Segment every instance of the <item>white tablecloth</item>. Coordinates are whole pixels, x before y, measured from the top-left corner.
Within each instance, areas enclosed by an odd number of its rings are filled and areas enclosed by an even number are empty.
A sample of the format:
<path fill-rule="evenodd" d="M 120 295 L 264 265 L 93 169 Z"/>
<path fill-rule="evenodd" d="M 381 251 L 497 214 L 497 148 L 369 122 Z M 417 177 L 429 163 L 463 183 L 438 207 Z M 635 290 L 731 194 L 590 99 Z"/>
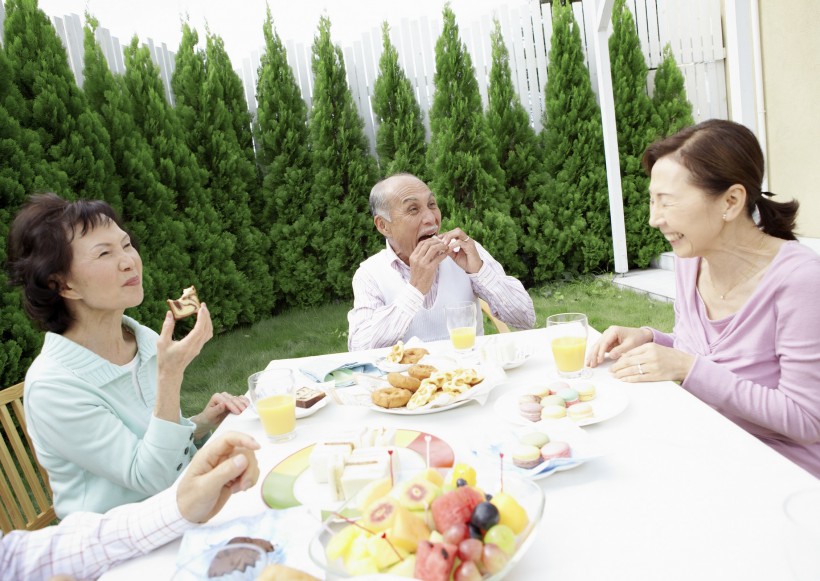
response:
<path fill-rule="evenodd" d="M 789 492 L 818 485 L 818 480 L 721 416 L 673 382 L 622 384 L 630 404 L 618 416 L 584 428 L 603 455 L 574 469 L 558 473 L 539 481 L 546 498 L 543 525 L 534 544 L 508 578 L 516 580 L 552 579 L 559 580 L 627 579 L 632 580 L 769 580 L 790 578 L 782 534 L 785 522 L 782 504 Z M 507 430 L 511 427 L 494 412 L 493 402 L 509 390 L 554 378 L 554 369 L 543 328 L 507 335 L 532 349 L 533 356 L 522 366 L 507 372 L 507 383 L 496 388 L 485 406 L 472 403 L 442 413 L 408 417 L 378 413 L 363 407 L 338 405 L 331 401 L 314 415 L 297 421 L 297 438 L 279 445 L 266 442 L 259 420 L 247 414 L 227 418 L 218 431 L 230 429 L 253 434 L 264 446 L 258 454 L 262 477 L 287 455 L 351 426 L 383 426 L 423 430 L 445 439 L 459 456 L 466 456 L 474 439 L 494 429 Z M 110 571 L 103 579 L 168 579 L 173 573 L 178 541 Z M 255 513 L 264 507 L 258 487 L 234 496 L 212 522 L 216 523 Z M 385 349 L 370 352 L 334 354 L 340 363 L 377 357 Z M 271 361 L 271 366 L 289 365 L 298 370 L 304 360 Z M 449 345 L 443 342 L 427 345 L 433 353 L 449 351 Z M 608 375 L 608 364 L 593 371 L 592 382 Z"/>

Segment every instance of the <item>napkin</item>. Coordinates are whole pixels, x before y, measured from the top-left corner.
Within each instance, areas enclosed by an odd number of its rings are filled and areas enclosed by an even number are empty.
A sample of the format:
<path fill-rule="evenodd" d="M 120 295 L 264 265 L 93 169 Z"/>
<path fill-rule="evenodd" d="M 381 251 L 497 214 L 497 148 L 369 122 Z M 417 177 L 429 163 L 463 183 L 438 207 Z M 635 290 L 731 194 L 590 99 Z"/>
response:
<path fill-rule="evenodd" d="M 300 370 L 303 374 L 317 382 L 336 381 L 336 387 L 343 387 L 355 384 L 354 373 L 362 373 L 370 375 L 380 375 L 383 373 L 370 362 L 353 362 L 340 364 L 336 361 L 326 360 L 315 360 L 300 368 Z"/>

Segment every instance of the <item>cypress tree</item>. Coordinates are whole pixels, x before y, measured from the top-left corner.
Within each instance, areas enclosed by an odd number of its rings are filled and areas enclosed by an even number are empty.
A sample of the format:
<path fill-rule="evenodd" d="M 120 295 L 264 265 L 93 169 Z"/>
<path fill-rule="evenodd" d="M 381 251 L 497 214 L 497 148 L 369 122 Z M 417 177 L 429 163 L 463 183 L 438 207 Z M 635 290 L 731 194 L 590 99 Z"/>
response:
<path fill-rule="evenodd" d="M 543 282 L 562 273 L 583 273 L 602 267 L 611 259 L 611 236 L 600 112 L 592 89 L 582 50 L 580 31 L 570 6 L 553 1 L 553 29 L 548 67 L 542 137 L 545 162 L 544 171 L 534 176 L 531 183 L 536 197 L 532 214 L 528 219 L 527 249 L 536 261 L 534 274 L 536 282 Z"/>
<path fill-rule="evenodd" d="M 517 225 L 519 239 L 523 236 L 524 218 L 530 214 L 533 199 L 527 186 L 527 180 L 539 169 L 541 156 L 536 135 L 530 124 L 529 117 L 513 87 L 511 70 L 509 62 L 509 53 L 503 38 L 499 21 L 495 18 L 493 32 L 491 33 L 492 51 L 492 62 L 488 92 L 488 103 L 487 118 L 490 136 L 500 166 L 504 173 L 505 179 L 504 186 L 511 205 L 511 216 Z M 524 277 L 525 284 L 532 283 L 527 278 L 531 276 L 532 258 L 525 255 L 522 248 L 518 252 L 527 267 L 517 274 Z"/>
<path fill-rule="evenodd" d="M 401 172 L 412 173 L 424 181 L 426 145 L 422 113 L 411 84 L 399 64 L 397 50 L 390 41 L 388 24 L 384 22 L 382 26 L 383 50 L 379 64 L 379 73 L 374 86 L 373 110 L 376 115 L 379 124 L 376 135 L 376 145 L 382 176 L 388 176 Z"/>
<path fill-rule="evenodd" d="M 25 112 L 17 118 L 21 125 L 37 132 L 47 159 L 52 160 L 68 178 L 68 189 L 56 193 L 66 196 L 106 200 L 120 211 L 119 185 L 109 151 L 110 143 L 109 137 L 97 115 L 91 111 L 83 93 L 77 86 L 68 64 L 67 54 L 47 16 L 38 8 L 36 0 L 6 0 L 7 17 L 4 24 L 6 52 L 10 65 L 12 78 L 24 98 Z"/>
<path fill-rule="evenodd" d="M 26 104 L 17 87 L 11 82 L 12 76 L 11 66 L 2 46 L 0 44 L 0 265 L 5 266 L 7 258 L 7 243 L 10 225 L 15 215 L 29 194 L 40 191 L 63 191 L 67 189 L 68 177 L 54 165 L 48 162 L 36 132 L 21 126 L 16 116 L 26 114 Z M 20 291 L 9 286 L 4 266 L 0 271 L 0 384 L 5 386 L 22 381 L 29 365 L 39 350 L 42 343 L 42 334 L 35 328 L 23 310 Z"/>
<path fill-rule="evenodd" d="M 256 169 L 248 154 L 240 145 L 231 111 L 226 103 L 225 79 L 235 75 L 221 39 L 211 34 L 206 37 L 206 51 L 197 50 L 197 33 L 185 23 L 172 84 L 176 100 L 176 107 L 190 149 L 195 152 L 198 164 L 206 174 L 205 188 L 224 228 L 235 236 L 236 242 L 232 258 L 237 268 L 244 276 L 243 294 L 239 298 L 241 302 L 240 323 L 249 323 L 271 313 L 273 304 L 272 281 L 266 260 L 270 243 L 251 222 L 250 196 L 256 189 Z M 246 106 L 243 119 L 249 119 Z"/>
<path fill-rule="evenodd" d="M 289 305 L 303 306 L 320 304 L 324 299 L 324 288 L 316 282 L 324 279 L 320 250 L 314 243 L 319 229 L 317 206 L 311 200 L 312 175 L 307 120 L 307 108 L 292 70 L 288 64 L 286 50 L 274 28 L 269 7 L 264 25 L 265 51 L 261 58 L 257 88 L 257 116 L 256 133 L 262 177 L 261 195 L 251 201 L 256 224 L 270 239 L 270 270 L 273 275 L 273 295 L 276 301 Z"/>
<path fill-rule="evenodd" d="M 428 151 L 428 168 L 431 174 L 431 188 L 437 193 L 443 211 L 449 212 L 458 206 L 471 210 L 498 209 L 508 212 L 509 206 L 502 188 L 504 177 L 494 153 L 471 58 L 460 38 L 453 11 L 447 4 L 443 11 L 443 30 L 436 43 L 436 71 L 434 77 L 435 92 L 430 113 L 431 139 Z"/>
<path fill-rule="evenodd" d="M 614 103 L 617 128 L 628 258 L 632 266 L 644 267 L 667 246 L 658 230 L 649 226 L 648 197 L 648 178 L 642 170 L 640 160 L 646 148 L 658 135 L 660 120 L 656 115 L 647 91 L 647 67 L 631 12 L 625 5 L 625 0 L 616 0 L 612 14 L 613 32 L 609 39 L 609 48 L 612 71 Z"/>
<path fill-rule="evenodd" d="M 686 96 L 684 75 L 679 70 L 670 45 L 668 43 L 663 50 L 663 59 L 656 72 L 654 82 L 653 105 L 660 122 L 659 129 L 659 136 L 663 137 L 671 135 L 688 126 L 694 124 L 691 105 Z"/>
<path fill-rule="evenodd" d="M 98 22 L 92 17 L 88 17 L 84 33 L 85 61 L 83 89 L 92 107 L 98 114 L 111 137 L 111 153 L 121 184 L 123 210 L 122 215 L 127 228 L 137 242 L 144 267 L 143 272 L 144 302 L 130 314 L 149 326 L 158 327 L 167 309 L 165 299 L 178 296 L 180 290 L 189 284 L 185 273 L 189 272 L 191 260 L 186 251 L 185 228 L 176 213 L 174 194 L 159 180 L 150 147 L 137 128 L 132 115 L 130 98 L 125 88 L 122 77 L 113 75 L 94 36 Z"/>
<path fill-rule="evenodd" d="M 233 327 L 237 322 L 244 303 L 248 298 L 247 284 L 242 274 L 238 272 L 232 258 L 235 248 L 235 236 L 225 230 L 204 186 L 206 176 L 185 141 L 183 128 L 175 112 L 165 100 L 164 88 L 146 46 L 140 47 L 136 36 L 125 50 L 126 73 L 123 78 L 132 104 L 133 117 L 138 129 L 151 148 L 160 182 L 176 195 L 177 218 L 185 225 L 186 251 L 191 259 L 191 271 L 186 284 L 194 284 L 200 292 L 200 296 L 209 306 L 216 330 Z"/>
<path fill-rule="evenodd" d="M 314 78 L 314 95 L 309 127 L 314 179 L 312 201 L 317 209 L 321 226 L 314 243 L 326 270 L 327 294 L 329 298 L 347 298 L 352 295 L 351 280 L 360 263 L 379 247 L 379 238 L 368 209 L 369 192 L 377 178 L 377 166 L 370 154 L 363 128 L 364 124 L 357 111 L 347 84 L 345 68 L 341 49 L 332 43 L 330 32 L 330 19 L 321 17 L 318 34 L 314 39 L 312 66 Z"/>

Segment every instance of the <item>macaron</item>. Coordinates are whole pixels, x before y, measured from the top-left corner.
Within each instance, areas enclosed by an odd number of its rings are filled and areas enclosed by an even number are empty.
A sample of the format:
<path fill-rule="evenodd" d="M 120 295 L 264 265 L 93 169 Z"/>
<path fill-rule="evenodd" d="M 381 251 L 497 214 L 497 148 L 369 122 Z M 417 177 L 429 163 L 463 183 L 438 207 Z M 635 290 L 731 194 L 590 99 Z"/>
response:
<path fill-rule="evenodd" d="M 596 389 L 595 385 L 589 382 L 581 382 L 576 384 L 575 389 L 578 393 L 580 401 L 585 402 L 590 401 L 596 397 Z"/>
<path fill-rule="evenodd" d="M 535 446 L 539 448 L 548 443 L 550 439 L 548 435 L 542 432 L 532 431 L 534 432 L 528 432 L 524 434 L 519 437 L 519 442 L 523 444 Z"/>
<path fill-rule="evenodd" d="M 519 405 L 519 411 L 522 417 L 530 421 L 535 422 L 539 421 L 542 417 L 542 409 L 540 403 L 528 402 L 530 403 L 524 403 Z"/>
<path fill-rule="evenodd" d="M 527 403 L 536 403 L 540 404 L 542 399 L 540 396 L 532 394 L 526 394 L 520 396 L 518 401 L 520 405 Z"/>
<path fill-rule="evenodd" d="M 527 389 L 527 393 L 530 394 L 535 395 L 539 397 L 543 397 L 550 394 L 550 390 L 548 386 L 542 385 L 537 385 L 531 387 Z"/>
<path fill-rule="evenodd" d="M 561 390 L 556 394 L 560 397 L 565 401 L 567 407 L 575 404 L 579 402 L 579 396 L 577 391 L 571 388 L 566 388 Z"/>
<path fill-rule="evenodd" d="M 564 389 L 568 389 L 572 387 L 568 382 L 561 380 L 555 380 L 548 383 L 547 386 L 549 390 L 550 394 L 555 394 Z"/>
<path fill-rule="evenodd" d="M 578 421 L 590 418 L 594 415 L 592 406 L 586 402 L 581 402 L 570 407 L 567 411 L 568 417 L 573 420 Z"/>
<path fill-rule="evenodd" d="M 532 445 L 520 444 L 514 451 L 512 457 L 514 465 L 520 468 L 528 469 L 536 467 L 543 462 L 544 458 L 539 448 Z"/>
<path fill-rule="evenodd" d="M 548 460 L 555 458 L 566 458 L 571 456 L 569 445 L 565 442 L 561 441 L 552 441 L 541 447 L 540 452 L 543 459 Z"/>
<path fill-rule="evenodd" d="M 566 407 L 566 403 L 563 398 L 557 395 L 550 395 L 540 399 L 540 404 L 544 407 L 548 405 L 557 405 L 561 407 Z"/>
<path fill-rule="evenodd" d="M 563 406 L 557 405 L 549 405 L 542 408 L 540 414 L 540 419 L 559 419 L 565 417 L 567 414 L 567 408 Z"/>

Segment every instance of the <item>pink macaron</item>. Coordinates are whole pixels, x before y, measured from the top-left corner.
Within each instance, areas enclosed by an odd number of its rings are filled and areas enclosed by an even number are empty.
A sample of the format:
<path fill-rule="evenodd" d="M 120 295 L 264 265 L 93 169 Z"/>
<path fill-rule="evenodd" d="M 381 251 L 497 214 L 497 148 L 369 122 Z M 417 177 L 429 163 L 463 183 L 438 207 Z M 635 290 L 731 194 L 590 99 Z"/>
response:
<path fill-rule="evenodd" d="M 569 446 L 566 442 L 560 441 L 551 441 L 541 447 L 541 454 L 544 460 L 549 460 L 555 458 L 567 458 L 571 455 Z"/>
<path fill-rule="evenodd" d="M 532 422 L 537 422 L 541 420 L 541 414 L 542 408 L 540 403 L 530 402 L 526 402 L 519 405 L 519 411 L 522 417 Z"/>

